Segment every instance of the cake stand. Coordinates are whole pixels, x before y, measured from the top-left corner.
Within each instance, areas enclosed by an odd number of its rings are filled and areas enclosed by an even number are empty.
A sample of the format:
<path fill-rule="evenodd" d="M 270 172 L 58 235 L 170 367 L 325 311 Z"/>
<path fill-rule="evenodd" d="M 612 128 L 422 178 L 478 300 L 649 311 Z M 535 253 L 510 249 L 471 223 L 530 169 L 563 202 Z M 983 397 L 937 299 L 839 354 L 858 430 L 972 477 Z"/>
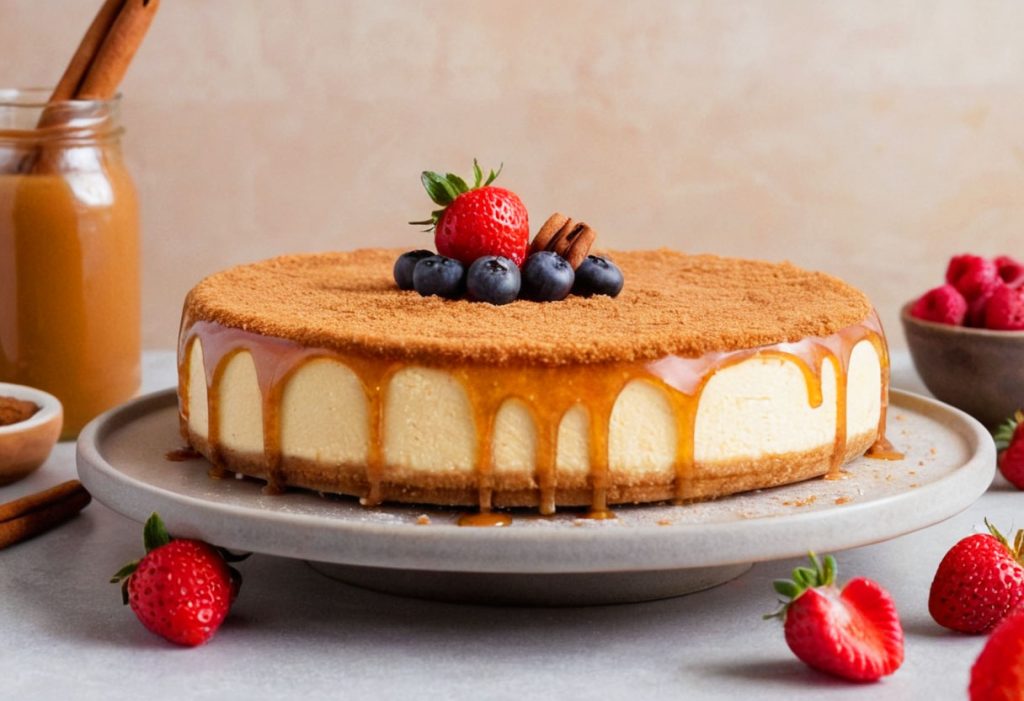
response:
<path fill-rule="evenodd" d="M 144 396 L 98 417 L 83 430 L 78 441 L 77 462 L 81 480 L 96 499 L 129 518 L 143 523 L 153 511 L 160 513 L 175 536 L 200 538 L 227 548 L 308 560 L 315 569 L 347 583 L 396 594 L 463 602 L 536 605 L 571 605 L 621 603 L 677 596 L 713 586 L 739 576 L 755 562 L 851 548 L 889 539 L 939 522 L 966 508 L 988 488 L 995 470 L 995 446 L 986 430 L 973 418 L 936 400 L 894 390 L 891 394 L 888 436 L 906 456 L 901 462 L 860 458 L 846 467 L 842 480 L 819 479 L 690 505 L 652 505 L 616 508 L 617 519 L 593 522 L 575 510 L 544 517 L 526 511 L 514 513 L 512 525 L 504 528 L 467 528 L 456 523 L 463 510 L 410 506 L 361 507 L 355 499 L 323 496 L 297 489 L 280 495 L 264 495 L 261 484 L 249 479 L 210 479 L 204 458 L 171 463 L 165 455 L 182 445 L 174 390 Z"/>

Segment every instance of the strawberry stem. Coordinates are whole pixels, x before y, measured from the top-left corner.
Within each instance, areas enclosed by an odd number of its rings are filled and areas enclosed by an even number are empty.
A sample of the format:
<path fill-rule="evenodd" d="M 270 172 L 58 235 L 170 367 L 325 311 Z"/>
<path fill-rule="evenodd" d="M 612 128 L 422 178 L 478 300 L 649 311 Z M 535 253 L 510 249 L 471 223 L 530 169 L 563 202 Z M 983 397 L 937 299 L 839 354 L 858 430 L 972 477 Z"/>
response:
<path fill-rule="evenodd" d="M 1024 411 L 1018 410 L 993 432 L 993 437 L 996 443 L 997 450 L 1001 451 L 1008 448 L 1013 439 L 1016 431 L 1019 426 L 1024 423 Z"/>
<path fill-rule="evenodd" d="M 500 174 L 503 168 L 503 162 L 499 167 L 498 171 L 489 170 L 486 180 L 476 158 L 473 162 L 474 182 L 473 188 L 469 187 L 466 181 L 458 175 L 451 173 L 442 174 L 434 171 L 422 171 L 421 176 L 421 181 L 432 201 L 441 207 L 432 212 L 430 220 L 412 221 L 408 224 L 419 226 L 427 226 L 426 232 L 433 231 L 447 207 L 460 195 L 479 188 L 489 186 Z"/>
<path fill-rule="evenodd" d="M 772 613 L 763 615 L 764 619 L 778 618 L 783 619 L 790 604 L 809 589 L 834 585 L 837 574 L 837 564 L 835 558 L 831 555 L 826 555 L 822 561 L 819 557 L 812 550 L 808 555 L 812 567 L 801 566 L 794 569 L 791 580 L 781 579 L 772 581 L 775 592 L 786 599 L 779 601 L 780 608 Z"/>
<path fill-rule="evenodd" d="M 1010 553 L 1014 560 L 1020 564 L 1024 565 L 1024 558 L 1021 557 L 1024 555 L 1024 530 L 1020 529 L 1015 534 L 1012 546 L 1006 537 L 985 517 L 984 522 L 990 534 L 998 540 Z"/>
<path fill-rule="evenodd" d="M 170 542 L 171 538 L 161 518 L 154 512 L 145 523 L 144 528 L 144 546 L 147 553 Z"/>

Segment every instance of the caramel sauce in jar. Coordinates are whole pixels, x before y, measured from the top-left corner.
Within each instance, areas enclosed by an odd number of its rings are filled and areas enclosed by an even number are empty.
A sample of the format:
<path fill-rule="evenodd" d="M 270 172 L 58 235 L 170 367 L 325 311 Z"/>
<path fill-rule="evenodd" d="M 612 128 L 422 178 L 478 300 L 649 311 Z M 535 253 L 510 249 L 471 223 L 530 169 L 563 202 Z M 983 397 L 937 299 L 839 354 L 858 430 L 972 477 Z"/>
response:
<path fill-rule="evenodd" d="M 60 118 L 54 127 L 34 128 L 47 98 L 44 91 L 0 91 L 0 380 L 33 386 L 54 394 L 63 402 L 65 419 L 62 438 L 72 438 L 93 417 L 133 396 L 140 383 L 140 355 L 139 215 L 135 188 L 121 158 L 118 100 L 70 101 L 57 106 Z"/>

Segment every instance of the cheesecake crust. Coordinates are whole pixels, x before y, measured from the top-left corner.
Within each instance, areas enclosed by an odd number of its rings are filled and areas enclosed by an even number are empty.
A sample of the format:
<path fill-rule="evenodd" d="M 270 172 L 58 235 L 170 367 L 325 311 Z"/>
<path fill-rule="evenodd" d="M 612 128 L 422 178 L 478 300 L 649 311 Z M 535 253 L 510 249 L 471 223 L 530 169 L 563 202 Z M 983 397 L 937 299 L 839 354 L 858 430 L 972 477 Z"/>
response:
<path fill-rule="evenodd" d="M 620 296 L 571 297 L 556 303 L 515 302 L 502 306 L 459 300 L 453 301 L 397 290 L 391 268 L 401 249 L 364 249 L 350 252 L 291 255 L 231 268 L 204 279 L 186 296 L 183 328 L 197 321 L 207 321 L 322 349 L 407 361 L 488 363 L 501 365 L 527 363 L 551 366 L 646 361 L 670 355 L 691 357 L 827 336 L 867 319 L 873 310 L 866 295 L 839 279 L 820 272 L 808 272 L 790 264 L 685 254 L 669 250 L 605 252 L 624 272 L 626 284 Z"/>

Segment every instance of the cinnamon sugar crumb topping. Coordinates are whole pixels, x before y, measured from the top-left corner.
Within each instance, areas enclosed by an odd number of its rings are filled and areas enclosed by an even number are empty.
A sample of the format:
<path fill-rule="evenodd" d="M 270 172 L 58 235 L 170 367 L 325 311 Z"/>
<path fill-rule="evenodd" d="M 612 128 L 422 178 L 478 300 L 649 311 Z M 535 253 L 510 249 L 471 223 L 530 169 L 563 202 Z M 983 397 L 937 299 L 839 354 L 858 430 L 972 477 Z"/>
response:
<path fill-rule="evenodd" d="M 189 293 L 185 305 L 185 323 L 209 321 L 266 335 L 289 339 L 307 346 L 403 359 L 470 361 L 503 364 L 519 362 L 552 365 L 653 360 L 671 354 L 694 358 L 710 352 L 737 350 L 831 334 L 865 320 L 873 310 L 866 296 L 841 280 L 822 273 L 805 271 L 792 265 L 679 253 L 668 250 L 605 253 L 622 268 L 627 284 L 619 297 L 573 297 L 554 303 L 519 301 L 500 307 L 460 300 L 450 301 L 397 290 L 392 277 L 392 265 L 401 250 L 365 249 L 351 252 L 285 256 L 222 271 L 203 280 Z"/>

